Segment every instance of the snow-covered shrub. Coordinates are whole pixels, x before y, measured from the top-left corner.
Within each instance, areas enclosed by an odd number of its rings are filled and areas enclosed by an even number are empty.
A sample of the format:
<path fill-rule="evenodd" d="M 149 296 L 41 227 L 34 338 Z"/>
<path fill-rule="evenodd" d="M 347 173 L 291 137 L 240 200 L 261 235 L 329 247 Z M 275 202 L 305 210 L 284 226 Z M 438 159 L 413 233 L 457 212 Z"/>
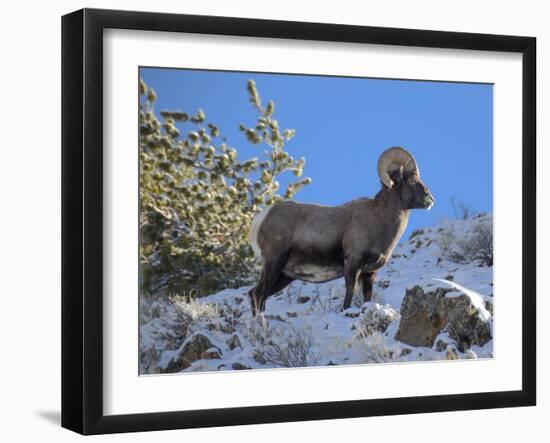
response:
<path fill-rule="evenodd" d="M 458 238 L 451 229 L 443 229 L 440 233 L 438 240 L 439 247 L 443 256 L 456 263 L 469 263 L 474 261 L 478 261 L 485 266 L 493 266 L 493 227 L 491 222 L 483 221 L 479 221 L 473 228 L 471 233 L 464 238 Z"/>
<path fill-rule="evenodd" d="M 328 291 L 328 295 L 321 292 L 317 286 L 314 287 L 311 293 L 311 305 L 310 312 L 320 314 L 332 312 L 339 312 L 341 305 L 341 300 L 343 300 L 343 287 L 335 285 L 332 285 Z"/>
<path fill-rule="evenodd" d="M 397 343 L 390 339 L 384 334 L 380 332 L 374 332 L 374 333 L 366 336 L 359 339 L 357 347 L 362 359 L 365 363 L 384 363 L 400 361 L 402 354 L 402 350 Z"/>
<path fill-rule="evenodd" d="M 302 328 L 298 328 L 291 324 L 278 322 L 271 324 L 261 319 L 257 320 L 253 319 L 249 324 L 245 333 L 252 344 L 254 348 L 253 356 L 256 361 L 262 364 L 270 363 L 276 366 L 285 367 L 302 367 L 313 366 L 317 364 L 320 356 L 314 351 L 314 341 L 311 331 L 306 327 Z"/>
<path fill-rule="evenodd" d="M 451 200 L 451 204 L 453 208 L 456 218 L 460 220 L 466 220 L 472 217 L 476 212 L 471 203 L 467 205 L 463 200 L 452 197 Z"/>
<path fill-rule="evenodd" d="M 479 223 L 474 229 L 474 234 L 467 244 L 466 247 L 466 254 L 471 256 L 475 259 L 479 260 L 486 266 L 493 266 L 493 228 L 492 223 Z"/>
<path fill-rule="evenodd" d="M 255 270 L 252 252 L 247 239 L 249 227 L 253 217 L 262 208 L 284 198 L 290 198 L 302 187 L 310 183 L 310 178 L 301 178 L 306 159 L 294 159 L 284 148 L 296 133 L 293 129 L 282 130 L 274 116 L 274 104 L 271 100 L 264 107 L 253 80 L 248 80 L 247 89 L 250 101 L 258 113 L 257 122 L 251 127 L 239 125 L 247 140 L 254 145 L 263 145 L 258 151 L 259 157 L 240 159 L 236 148 L 229 146 L 216 125 L 207 122 L 205 112 L 200 109 L 193 115 L 180 111 L 155 111 L 156 93 L 141 80 L 139 84 L 140 224 L 140 273 L 142 290 L 147 293 L 155 293 L 161 290 L 186 291 L 194 290 L 201 296 L 228 287 L 239 287 L 251 283 Z M 279 176 L 284 173 L 297 176 L 284 190 L 279 190 Z"/>
<path fill-rule="evenodd" d="M 199 330 L 205 324 L 220 318 L 220 311 L 216 305 L 201 303 L 195 299 L 175 295 L 154 298 L 142 297 L 140 301 L 140 358 L 141 372 L 147 373 L 153 371 L 163 351 L 177 349 L 195 330 Z"/>
<path fill-rule="evenodd" d="M 357 336 L 360 338 L 364 338 L 377 332 L 385 332 L 389 325 L 398 318 L 399 313 L 389 305 L 380 305 L 377 303 L 369 302 L 364 305 L 362 315 L 360 316 L 357 331 Z"/>
<path fill-rule="evenodd" d="M 301 295 L 302 289 L 304 283 L 299 281 L 296 281 L 288 285 L 284 291 L 284 295 L 286 300 L 288 304 L 290 304 L 294 303 L 296 298 Z"/>
<path fill-rule="evenodd" d="M 441 252 L 443 256 L 451 261 L 458 263 L 464 263 L 466 259 L 461 248 L 458 245 L 458 240 L 454 232 L 450 229 L 442 229 L 439 234 L 437 241 Z"/>

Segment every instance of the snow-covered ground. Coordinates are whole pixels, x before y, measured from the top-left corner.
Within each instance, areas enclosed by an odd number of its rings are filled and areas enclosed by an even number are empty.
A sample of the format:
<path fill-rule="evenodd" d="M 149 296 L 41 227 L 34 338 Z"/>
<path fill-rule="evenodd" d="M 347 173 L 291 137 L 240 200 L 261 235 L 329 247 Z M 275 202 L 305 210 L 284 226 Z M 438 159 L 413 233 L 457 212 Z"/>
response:
<path fill-rule="evenodd" d="M 493 300 L 493 270 L 491 266 L 481 266 L 479 259 L 468 263 L 458 263 L 447 258 L 441 249 L 442 239 L 465 240 L 474 234 L 476 226 L 492 223 L 492 215 L 485 215 L 466 220 L 452 220 L 414 232 L 396 247 L 391 260 L 378 272 L 372 302 L 363 304 L 361 291 L 357 290 L 351 309 L 341 312 L 345 292 L 343 278 L 318 285 L 296 281 L 280 293 L 269 298 L 264 315 L 257 318 L 252 317 L 247 292 L 249 288 L 229 289 L 199 299 L 189 300 L 182 296 L 158 297 L 141 297 L 140 314 L 140 349 L 141 373 L 183 372 L 373 363 L 427 360 L 451 358 L 492 358 L 493 340 L 482 347 L 474 346 L 463 353 L 458 351 L 449 354 L 448 349 L 413 347 L 395 340 L 400 320 L 399 311 L 407 288 L 419 285 L 427 292 L 439 287 L 448 288 L 452 283 L 455 291 L 447 295 L 467 294 L 482 316 L 490 315 L 485 308 L 487 302 Z M 182 360 L 182 353 L 193 351 L 193 346 L 204 346 L 197 361 L 188 356 Z M 449 342 L 446 332 L 442 332 L 440 337 Z"/>

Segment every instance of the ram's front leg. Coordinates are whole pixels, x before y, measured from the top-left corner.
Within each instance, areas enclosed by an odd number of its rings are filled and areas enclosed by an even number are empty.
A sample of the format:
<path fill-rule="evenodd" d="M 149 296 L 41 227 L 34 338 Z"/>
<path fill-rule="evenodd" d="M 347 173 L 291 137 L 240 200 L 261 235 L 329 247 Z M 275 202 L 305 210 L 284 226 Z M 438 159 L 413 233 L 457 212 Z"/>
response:
<path fill-rule="evenodd" d="M 356 289 L 358 273 L 359 273 L 361 266 L 361 259 L 357 257 L 350 257 L 346 258 L 344 268 L 344 277 L 345 281 L 346 291 L 343 307 L 343 311 L 347 309 L 351 306 L 352 299 Z"/>
<path fill-rule="evenodd" d="M 361 275 L 362 283 L 362 287 L 364 302 L 368 302 L 372 300 L 373 283 L 375 279 L 377 272 L 380 268 L 386 264 L 387 260 L 387 255 L 382 254 L 369 253 L 365 255 L 365 260 L 362 269 Z"/>
<path fill-rule="evenodd" d="M 362 280 L 362 290 L 365 303 L 371 301 L 372 297 L 373 285 L 376 275 L 376 271 L 372 272 L 362 272 L 361 276 Z"/>

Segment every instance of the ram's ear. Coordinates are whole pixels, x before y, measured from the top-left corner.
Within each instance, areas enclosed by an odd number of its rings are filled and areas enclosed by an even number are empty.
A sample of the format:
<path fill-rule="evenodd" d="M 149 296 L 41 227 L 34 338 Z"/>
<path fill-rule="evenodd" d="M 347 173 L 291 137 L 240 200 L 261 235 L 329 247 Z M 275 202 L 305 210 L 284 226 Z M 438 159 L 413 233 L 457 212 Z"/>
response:
<path fill-rule="evenodd" d="M 400 167 L 390 172 L 389 175 L 391 179 L 395 184 L 399 184 L 403 181 L 404 175 L 404 167 Z"/>

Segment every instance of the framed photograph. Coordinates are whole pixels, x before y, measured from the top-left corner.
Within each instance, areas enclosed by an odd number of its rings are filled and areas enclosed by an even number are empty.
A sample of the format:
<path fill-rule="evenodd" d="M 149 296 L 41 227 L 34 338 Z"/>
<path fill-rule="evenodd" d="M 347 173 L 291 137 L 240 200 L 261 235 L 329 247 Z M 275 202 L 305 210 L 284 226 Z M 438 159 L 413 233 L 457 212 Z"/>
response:
<path fill-rule="evenodd" d="M 536 404 L 536 253 L 535 38 L 251 19 L 83 9 L 62 17 L 62 426 L 83 434 L 93 434 L 523 406 Z"/>

